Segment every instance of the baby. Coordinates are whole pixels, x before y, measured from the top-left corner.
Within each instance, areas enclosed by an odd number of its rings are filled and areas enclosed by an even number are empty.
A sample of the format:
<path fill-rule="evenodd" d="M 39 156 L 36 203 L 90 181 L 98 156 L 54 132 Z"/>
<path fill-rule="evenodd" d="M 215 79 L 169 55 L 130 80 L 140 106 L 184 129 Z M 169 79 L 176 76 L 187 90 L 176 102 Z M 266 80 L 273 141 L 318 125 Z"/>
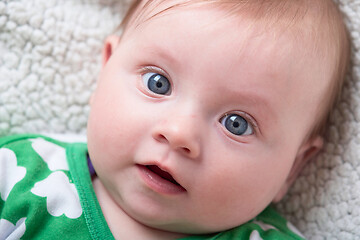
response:
<path fill-rule="evenodd" d="M 303 239 L 294 227 L 274 211 L 268 204 L 280 201 L 303 167 L 322 148 L 324 128 L 330 110 L 339 92 L 347 69 L 349 54 L 349 43 L 341 15 L 331 0 L 255 0 L 149 1 L 139 0 L 133 2 L 122 24 L 122 35 L 107 37 L 103 52 L 103 65 L 97 88 L 90 101 L 91 110 L 88 125 L 88 144 L 64 143 L 37 135 L 10 136 L 0 140 L 0 239 L 117 239 Z"/>

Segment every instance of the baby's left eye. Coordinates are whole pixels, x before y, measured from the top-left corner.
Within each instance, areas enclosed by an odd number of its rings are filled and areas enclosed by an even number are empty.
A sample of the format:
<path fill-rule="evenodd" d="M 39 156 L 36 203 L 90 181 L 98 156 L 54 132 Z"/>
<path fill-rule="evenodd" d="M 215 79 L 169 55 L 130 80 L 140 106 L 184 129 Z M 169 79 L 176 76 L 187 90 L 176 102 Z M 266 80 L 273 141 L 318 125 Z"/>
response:
<path fill-rule="evenodd" d="M 242 136 L 248 135 L 252 135 L 254 131 L 252 126 L 248 122 L 246 119 L 237 114 L 228 114 L 230 115 L 225 115 L 220 121 L 223 126 L 231 133 L 235 135 Z"/>
<path fill-rule="evenodd" d="M 157 93 L 155 94 L 165 95 L 169 94 L 171 91 L 171 85 L 169 80 L 164 76 L 160 74 L 152 72 L 150 72 L 142 75 L 142 78 L 145 86 L 152 92 Z"/>

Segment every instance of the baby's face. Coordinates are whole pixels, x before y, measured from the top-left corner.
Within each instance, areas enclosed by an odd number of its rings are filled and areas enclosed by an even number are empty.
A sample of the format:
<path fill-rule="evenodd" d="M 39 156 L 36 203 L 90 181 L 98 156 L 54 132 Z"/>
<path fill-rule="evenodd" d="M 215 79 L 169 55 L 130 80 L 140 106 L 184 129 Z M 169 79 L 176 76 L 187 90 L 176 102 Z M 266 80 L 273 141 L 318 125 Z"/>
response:
<path fill-rule="evenodd" d="M 246 222 L 263 210 L 269 203 L 282 197 L 291 181 L 289 176 L 296 173 L 300 164 L 294 164 L 295 158 L 301 162 L 310 144 L 303 141 L 314 123 L 320 96 L 324 87 L 313 79 L 319 78 L 315 59 L 304 59 L 302 47 L 295 44 L 287 33 L 274 37 L 271 31 L 258 34 L 247 27 L 252 24 L 255 30 L 258 26 L 245 18 L 225 17 L 225 13 L 209 8 L 181 9 L 170 11 L 142 23 L 136 28 L 130 28 L 118 44 L 114 43 L 117 37 L 109 38 L 104 56 L 104 67 L 92 100 L 88 131 L 88 142 L 89 152 L 99 178 L 119 207 L 139 222 L 152 227 L 172 231 L 190 233 L 203 233 L 224 230 Z"/>

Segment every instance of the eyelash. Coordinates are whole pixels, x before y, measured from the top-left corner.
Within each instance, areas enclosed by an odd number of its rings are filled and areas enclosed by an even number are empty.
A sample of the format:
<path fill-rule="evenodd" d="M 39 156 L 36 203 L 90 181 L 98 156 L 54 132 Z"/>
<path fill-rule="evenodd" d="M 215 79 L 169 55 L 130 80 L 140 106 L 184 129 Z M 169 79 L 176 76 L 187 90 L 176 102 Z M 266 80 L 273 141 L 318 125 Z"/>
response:
<path fill-rule="evenodd" d="M 170 81 L 170 76 L 163 70 L 162 69 L 155 66 L 143 66 L 142 68 L 141 66 L 140 73 L 141 75 L 151 72 L 152 72 L 163 75 L 165 77 Z"/>

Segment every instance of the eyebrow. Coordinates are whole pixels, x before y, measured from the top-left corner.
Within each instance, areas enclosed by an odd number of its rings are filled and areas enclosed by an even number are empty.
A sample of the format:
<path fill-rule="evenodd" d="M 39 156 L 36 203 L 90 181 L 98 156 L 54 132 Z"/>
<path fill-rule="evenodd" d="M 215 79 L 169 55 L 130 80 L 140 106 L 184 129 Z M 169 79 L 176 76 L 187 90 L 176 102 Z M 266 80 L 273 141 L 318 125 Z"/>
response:
<path fill-rule="evenodd" d="M 177 58 L 173 57 L 173 56 L 177 55 L 168 52 L 172 50 L 165 50 L 163 46 L 161 46 L 156 43 L 152 43 L 147 45 L 142 45 L 141 48 L 146 51 L 147 54 L 155 54 L 162 59 L 163 59 L 172 64 L 180 66 L 181 63 Z"/>

